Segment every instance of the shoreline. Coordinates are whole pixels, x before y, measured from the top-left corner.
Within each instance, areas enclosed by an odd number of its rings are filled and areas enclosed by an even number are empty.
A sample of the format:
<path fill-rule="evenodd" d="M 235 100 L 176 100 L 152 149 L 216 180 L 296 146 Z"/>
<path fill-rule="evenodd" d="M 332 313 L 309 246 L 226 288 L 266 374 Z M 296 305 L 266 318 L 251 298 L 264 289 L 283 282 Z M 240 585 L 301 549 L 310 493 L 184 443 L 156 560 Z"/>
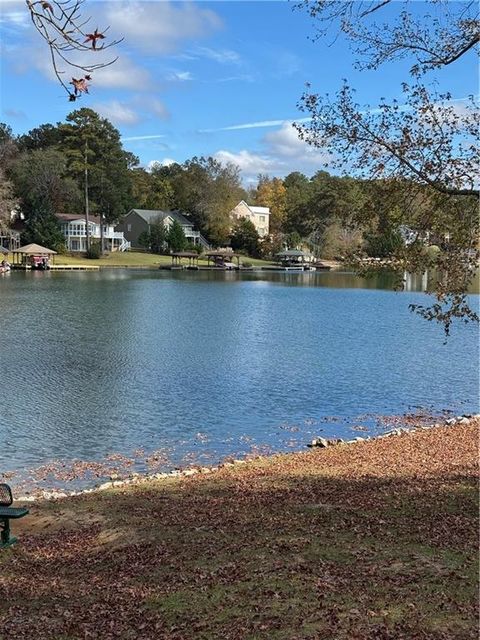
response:
<path fill-rule="evenodd" d="M 306 453 L 305 449 L 295 451 L 268 453 L 264 455 L 256 455 L 248 454 L 243 457 L 228 456 L 224 461 L 210 465 L 193 465 L 182 469 L 176 468 L 168 472 L 144 473 L 136 472 L 124 478 L 116 478 L 112 476 L 112 479 L 93 486 L 77 490 L 65 491 L 54 489 L 44 489 L 35 495 L 21 495 L 15 498 L 15 502 L 38 503 L 44 501 L 53 501 L 67 499 L 72 497 L 99 493 L 109 489 L 122 487 L 135 486 L 178 478 L 185 478 L 198 475 L 211 476 L 223 469 L 247 464 L 260 460 L 272 460 L 279 457 L 292 456 Z M 464 426 L 475 424 L 480 421 L 480 414 L 465 414 L 446 419 L 442 422 L 436 421 L 429 424 L 419 424 L 407 427 L 401 426 L 377 435 L 369 436 L 360 436 L 347 440 L 340 438 L 327 438 L 319 437 L 304 445 L 311 451 L 320 449 L 345 448 L 357 444 L 373 442 L 388 438 L 409 436 L 419 432 L 423 432 L 447 427 Z"/>
<path fill-rule="evenodd" d="M 466 640 L 478 635 L 478 441 L 480 417 L 456 416 L 447 424 L 391 433 L 368 441 L 255 459 L 242 464 L 228 463 L 209 474 L 196 474 L 121 486 L 64 499 L 39 501 L 29 506 L 30 513 L 12 526 L 19 543 L 1 553 L 0 598 L 5 604 L 0 613 L 0 636 L 14 638 L 108 638 L 148 640 L 214 640 L 356 639 L 360 640 L 417 638 Z"/>

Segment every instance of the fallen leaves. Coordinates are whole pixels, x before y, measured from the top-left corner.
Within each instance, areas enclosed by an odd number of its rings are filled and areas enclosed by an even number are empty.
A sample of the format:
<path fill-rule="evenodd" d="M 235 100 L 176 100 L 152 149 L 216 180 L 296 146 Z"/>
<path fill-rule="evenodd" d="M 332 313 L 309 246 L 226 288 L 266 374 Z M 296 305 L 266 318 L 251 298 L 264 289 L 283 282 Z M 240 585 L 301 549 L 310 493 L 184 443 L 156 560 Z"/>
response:
<path fill-rule="evenodd" d="M 272 640 L 281 638 L 291 640 L 466 640 L 476 633 L 478 421 L 467 424 L 428 430 L 341 447 L 256 459 L 240 465 L 233 463 L 209 475 L 201 474 L 35 505 L 21 526 L 19 546 L 0 554 L 0 638 L 83 638 L 159 640 Z M 122 462 L 115 456 L 110 456 L 112 465 Z M 54 524 L 45 530 L 45 517 Z"/>

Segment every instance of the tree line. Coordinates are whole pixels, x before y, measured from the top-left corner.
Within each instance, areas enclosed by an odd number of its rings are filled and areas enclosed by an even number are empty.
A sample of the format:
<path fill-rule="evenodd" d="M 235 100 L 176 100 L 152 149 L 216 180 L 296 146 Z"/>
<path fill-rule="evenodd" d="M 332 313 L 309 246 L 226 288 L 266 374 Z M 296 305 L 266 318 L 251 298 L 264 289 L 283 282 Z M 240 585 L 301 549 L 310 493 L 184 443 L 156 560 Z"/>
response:
<path fill-rule="evenodd" d="M 414 225 L 418 211 L 429 205 L 419 197 L 408 207 L 398 208 L 399 192 L 406 189 L 399 181 L 366 180 L 335 176 L 321 170 L 309 177 L 295 170 L 284 178 L 259 175 L 257 184 L 247 189 L 242 185 L 240 169 L 231 163 L 224 164 L 211 157 L 198 157 L 165 166 L 156 163 L 149 171 L 139 166 L 138 158 L 122 146 L 120 133 L 109 121 L 90 109 L 85 108 L 71 112 L 62 123 L 41 125 L 22 135 L 15 135 L 7 124 L 0 125 L 0 224 L 7 229 L 11 211 L 18 207 L 25 219 L 23 240 L 62 249 L 63 237 L 55 213 L 85 214 L 86 177 L 91 214 L 102 215 L 106 223 L 115 223 L 132 208 L 182 211 L 213 246 L 228 246 L 256 257 L 270 257 L 283 248 L 304 247 L 325 258 L 343 258 L 358 253 L 381 257 L 390 255 L 403 244 L 399 230 L 404 225 Z M 229 213 L 241 201 L 270 208 L 270 234 L 261 240 L 252 222 L 245 220 L 233 222 Z M 168 232 L 160 225 L 155 225 L 142 243 L 153 251 L 160 252 L 169 247 L 175 250 L 186 247 L 178 228 Z M 438 232 L 438 242 L 445 235 Z"/>

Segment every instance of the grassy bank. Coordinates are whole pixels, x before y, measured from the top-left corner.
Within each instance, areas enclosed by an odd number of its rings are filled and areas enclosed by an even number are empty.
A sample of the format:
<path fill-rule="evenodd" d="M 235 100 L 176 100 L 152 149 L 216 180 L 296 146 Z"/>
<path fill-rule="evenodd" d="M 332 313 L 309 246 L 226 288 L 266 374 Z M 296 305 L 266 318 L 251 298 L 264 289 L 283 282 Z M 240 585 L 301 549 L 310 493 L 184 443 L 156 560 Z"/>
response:
<path fill-rule="evenodd" d="M 215 473 L 176 478 L 33 505 L 30 516 L 14 526 L 22 540 L 16 547 L 0 553 L 0 638 L 95 638 L 203 640 L 232 639 L 266 640 L 335 639 L 464 639 L 477 637 L 477 532 L 478 420 L 466 425 L 457 425 L 351 445 L 260 459 L 224 467 Z"/>
<path fill-rule="evenodd" d="M 143 267 L 157 268 L 161 265 L 171 265 L 171 257 L 167 256 L 133 251 L 127 252 L 114 252 L 106 256 L 99 259 L 88 259 L 82 256 L 60 255 L 55 257 L 55 264 L 62 265 L 97 265 L 103 267 Z M 266 265 L 271 263 L 265 261 L 244 257 L 241 261 L 250 263 L 256 265 Z M 199 265 L 207 266 L 207 260 L 199 260 Z M 187 264 L 188 260 L 183 262 Z"/>

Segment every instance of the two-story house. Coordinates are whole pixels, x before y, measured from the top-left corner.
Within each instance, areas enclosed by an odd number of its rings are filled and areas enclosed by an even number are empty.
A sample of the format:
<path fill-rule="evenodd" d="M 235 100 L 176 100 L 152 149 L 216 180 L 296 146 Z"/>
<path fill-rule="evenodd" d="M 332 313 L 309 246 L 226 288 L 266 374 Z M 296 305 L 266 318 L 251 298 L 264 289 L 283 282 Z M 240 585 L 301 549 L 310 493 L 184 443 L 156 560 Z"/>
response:
<path fill-rule="evenodd" d="M 251 221 L 254 225 L 260 238 L 266 237 L 269 233 L 269 221 L 270 211 L 269 207 L 265 207 L 249 205 L 243 200 L 229 213 L 234 220 L 245 218 Z"/>
<path fill-rule="evenodd" d="M 87 246 L 86 223 L 84 214 L 57 214 L 56 216 L 60 223 L 61 229 L 65 239 L 65 244 L 67 251 L 76 252 L 87 252 Z M 104 222 L 103 227 L 104 247 L 107 252 L 125 251 L 130 249 L 130 243 L 125 239 L 124 234 L 120 231 L 116 231 L 113 224 Z M 88 226 L 90 241 L 98 242 L 101 238 L 100 217 L 91 215 L 89 218 Z"/>
<path fill-rule="evenodd" d="M 199 231 L 194 230 L 194 224 L 184 215 L 178 211 L 131 209 L 122 219 L 120 223 L 116 226 L 116 230 L 123 233 L 127 241 L 130 241 L 132 247 L 139 247 L 139 237 L 144 232 L 149 232 L 151 223 L 161 220 L 168 229 L 175 219 L 182 226 L 187 242 L 209 248 L 209 244 Z"/>

